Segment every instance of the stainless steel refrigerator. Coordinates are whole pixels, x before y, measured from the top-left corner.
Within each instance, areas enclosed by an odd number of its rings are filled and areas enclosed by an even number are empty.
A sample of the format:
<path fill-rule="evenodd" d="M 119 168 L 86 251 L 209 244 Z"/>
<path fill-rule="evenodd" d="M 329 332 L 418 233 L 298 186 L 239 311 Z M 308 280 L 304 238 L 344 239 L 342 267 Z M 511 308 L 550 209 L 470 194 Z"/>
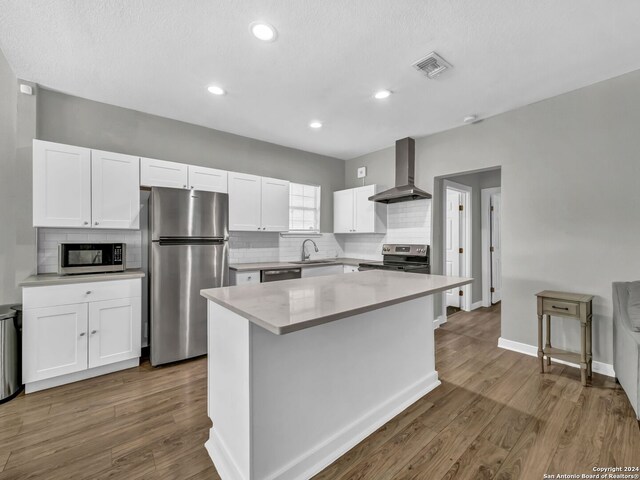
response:
<path fill-rule="evenodd" d="M 151 364 L 155 366 L 207 354 L 207 302 L 200 294 L 201 289 L 225 286 L 229 285 L 228 248 L 228 194 L 167 188 L 153 188 L 150 197 L 150 231 L 151 235 L 149 271 L 150 279 L 150 350 Z"/>

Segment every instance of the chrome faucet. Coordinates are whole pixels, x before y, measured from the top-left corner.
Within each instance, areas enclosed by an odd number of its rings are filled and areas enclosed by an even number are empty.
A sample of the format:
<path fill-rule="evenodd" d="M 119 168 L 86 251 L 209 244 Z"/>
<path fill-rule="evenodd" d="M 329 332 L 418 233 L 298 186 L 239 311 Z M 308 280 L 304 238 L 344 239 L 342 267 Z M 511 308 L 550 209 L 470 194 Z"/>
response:
<path fill-rule="evenodd" d="M 302 261 L 306 261 L 310 258 L 310 254 L 306 252 L 305 245 L 306 247 L 306 242 L 311 242 L 313 245 L 316 253 L 320 251 L 319 250 L 315 242 L 311 239 L 305 239 L 302 244 L 301 253 L 301 259 Z"/>

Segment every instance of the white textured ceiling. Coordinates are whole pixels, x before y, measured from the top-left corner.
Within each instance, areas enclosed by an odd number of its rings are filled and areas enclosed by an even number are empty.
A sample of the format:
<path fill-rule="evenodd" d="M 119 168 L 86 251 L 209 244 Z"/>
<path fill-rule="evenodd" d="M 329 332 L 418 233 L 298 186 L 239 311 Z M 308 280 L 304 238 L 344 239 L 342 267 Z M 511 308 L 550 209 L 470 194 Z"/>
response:
<path fill-rule="evenodd" d="M 458 126 L 467 114 L 477 114 L 483 118 L 640 68 L 640 1 L 632 0 L 191 0 L 0 0 L 0 46 L 17 76 L 66 93 L 297 148 L 346 159 L 391 145 L 399 137 L 424 135 Z M 424 78 L 410 64 L 434 49 L 455 66 L 436 81 Z M 249 24 L 256 20 L 271 22 L 280 35 L 275 43 L 261 43 L 249 34 Z M 225 97 L 213 97 L 205 88 L 214 82 L 229 91 Z M 396 92 L 386 101 L 375 101 L 371 94 L 383 87 Z M 307 127 L 310 120 L 321 119 L 325 126 L 317 131 Z"/>

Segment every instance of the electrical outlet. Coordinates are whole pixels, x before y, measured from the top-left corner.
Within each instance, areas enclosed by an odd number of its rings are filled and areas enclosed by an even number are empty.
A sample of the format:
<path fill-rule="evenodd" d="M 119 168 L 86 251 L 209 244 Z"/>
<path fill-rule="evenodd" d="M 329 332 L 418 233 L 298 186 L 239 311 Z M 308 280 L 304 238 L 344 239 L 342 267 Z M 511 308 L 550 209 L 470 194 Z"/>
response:
<path fill-rule="evenodd" d="M 366 167 L 359 167 L 357 170 L 357 178 L 362 178 L 366 177 Z"/>

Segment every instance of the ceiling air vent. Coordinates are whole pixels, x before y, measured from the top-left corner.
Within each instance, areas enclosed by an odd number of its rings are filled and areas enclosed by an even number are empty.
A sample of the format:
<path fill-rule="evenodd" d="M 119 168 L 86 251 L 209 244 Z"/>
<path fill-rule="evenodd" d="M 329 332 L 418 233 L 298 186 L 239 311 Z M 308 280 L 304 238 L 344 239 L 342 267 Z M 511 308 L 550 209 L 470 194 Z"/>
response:
<path fill-rule="evenodd" d="M 422 72 L 429 78 L 434 78 L 446 70 L 452 68 L 452 65 L 445 60 L 435 52 L 431 52 L 425 57 L 412 64 L 417 70 Z"/>

